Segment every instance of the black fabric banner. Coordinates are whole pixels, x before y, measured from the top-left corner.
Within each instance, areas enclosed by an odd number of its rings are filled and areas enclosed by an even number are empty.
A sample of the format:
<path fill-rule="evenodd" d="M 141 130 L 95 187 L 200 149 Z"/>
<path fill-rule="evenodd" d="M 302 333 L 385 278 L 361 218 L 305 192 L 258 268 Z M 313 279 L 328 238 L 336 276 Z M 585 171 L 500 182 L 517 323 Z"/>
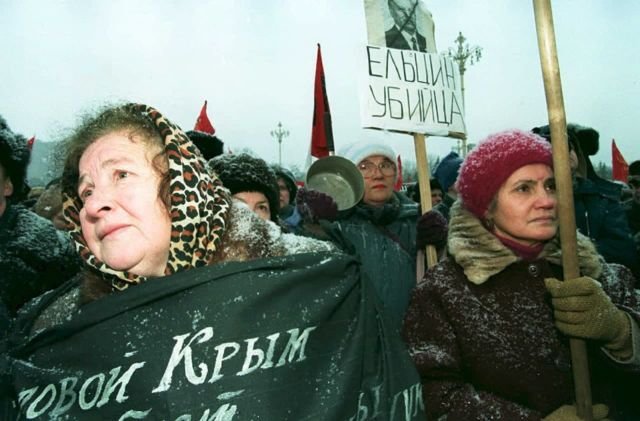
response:
<path fill-rule="evenodd" d="M 19 419 L 124 420 L 364 420 L 375 419 L 404 420 L 425 419 L 419 378 L 398 334 L 381 313 L 371 285 L 360 280 L 358 263 L 346 255 L 319 253 L 240 263 L 235 262 L 191 270 L 148 282 L 84 306 L 80 312 L 65 323 L 41 332 L 3 357 L 6 370 L 18 402 Z"/>

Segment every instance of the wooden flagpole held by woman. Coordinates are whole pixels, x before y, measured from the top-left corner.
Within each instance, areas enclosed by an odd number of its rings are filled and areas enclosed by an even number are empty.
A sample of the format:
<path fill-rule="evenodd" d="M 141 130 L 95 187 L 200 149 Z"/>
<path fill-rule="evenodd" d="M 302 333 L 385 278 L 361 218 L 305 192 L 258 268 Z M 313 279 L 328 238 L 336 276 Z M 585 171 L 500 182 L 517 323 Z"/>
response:
<path fill-rule="evenodd" d="M 430 172 L 427 157 L 426 140 L 424 134 L 413 134 L 414 139 L 415 153 L 417 166 L 418 180 L 420 191 L 421 204 L 422 214 L 432 209 L 430 182 Z M 433 266 L 437 263 L 437 254 L 434 245 L 428 245 L 425 252 L 427 257 L 427 264 L 429 268 Z M 421 280 L 424 274 L 423 256 L 420 250 L 417 259 L 417 281 Z"/>
<path fill-rule="evenodd" d="M 575 220 L 573 194 L 567 137 L 566 121 L 553 22 L 550 0 L 533 0 L 536 28 L 548 112 L 553 154 L 554 173 L 558 198 L 558 216 L 561 242 L 563 271 L 564 279 L 571 279 L 580 276 L 576 247 L 577 238 Z M 571 338 L 570 342 L 577 412 L 577 415 L 586 421 L 592 421 L 592 405 L 587 352 L 584 340 Z"/>

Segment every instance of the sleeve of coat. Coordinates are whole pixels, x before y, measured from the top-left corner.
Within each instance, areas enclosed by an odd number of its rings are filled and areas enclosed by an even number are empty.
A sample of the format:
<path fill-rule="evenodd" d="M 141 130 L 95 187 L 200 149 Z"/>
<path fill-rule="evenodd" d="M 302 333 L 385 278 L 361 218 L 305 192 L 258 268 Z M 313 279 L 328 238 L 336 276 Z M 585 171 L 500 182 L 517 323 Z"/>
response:
<path fill-rule="evenodd" d="M 634 241 L 628 223 L 626 213 L 619 203 L 608 200 L 606 208 L 606 219 L 603 225 L 604 232 L 598 234 L 594 240 L 598 252 L 609 262 L 621 264 L 631 269 L 634 274 L 640 273 L 640 267 Z"/>
<path fill-rule="evenodd" d="M 455 333 L 448 321 L 436 295 L 429 291 L 427 280 L 414 289 L 404 322 L 403 336 L 422 382 L 424 403 L 429 419 L 446 419 L 459 421 L 485 419 L 526 420 L 542 420 L 542 414 L 490 393 L 476 389 L 473 385 L 465 380 L 462 368 L 462 358 L 458 349 Z"/>
<path fill-rule="evenodd" d="M 640 323 L 640 291 L 635 288 L 637 282 L 630 270 L 626 267 L 618 264 L 605 264 L 603 267 L 603 272 L 599 280 L 603 286 L 603 288 L 617 307 L 624 311 L 631 318 L 632 322 L 633 357 L 627 361 L 618 361 L 605 351 L 608 356 L 626 370 L 640 373 L 640 333 L 639 329 Z"/>

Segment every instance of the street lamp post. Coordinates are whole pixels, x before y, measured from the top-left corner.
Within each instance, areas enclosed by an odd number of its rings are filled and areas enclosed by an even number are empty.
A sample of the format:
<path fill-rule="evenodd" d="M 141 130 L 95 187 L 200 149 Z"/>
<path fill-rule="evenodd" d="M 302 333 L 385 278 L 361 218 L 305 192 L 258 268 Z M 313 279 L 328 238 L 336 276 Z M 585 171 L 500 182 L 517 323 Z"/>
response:
<path fill-rule="evenodd" d="M 283 138 L 287 137 L 289 135 L 289 131 L 285 129 L 283 129 L 282 124 L 283 123 L 279 122 L 276 129 L 271 131 L 270 133 L 272 137 L 273 137 L 277 140 L 279 148 L 279 163 L 280 167 L 282 165 L 282 161 L 281 146 Z"/>
<path fill-rule="evenodd" d="M 478 46 L 470 47 L 468 43 L 465 43 L 466 39 L 460 31 L 459 34 L 455 41 L 458 47 L 448 49 L 448 56 L 458 63 L 461 83 L 461 89 L 463 110 L 466 119 L 465 100 L 464 73 L 466 72 L 467 66 L 467 62 L 472 65 L 478 62 L 482 55 L 482 48 Z M 461 155 L 465 157 L 467 153 L 466 139 L 462 139 L 462 151 Z"/>

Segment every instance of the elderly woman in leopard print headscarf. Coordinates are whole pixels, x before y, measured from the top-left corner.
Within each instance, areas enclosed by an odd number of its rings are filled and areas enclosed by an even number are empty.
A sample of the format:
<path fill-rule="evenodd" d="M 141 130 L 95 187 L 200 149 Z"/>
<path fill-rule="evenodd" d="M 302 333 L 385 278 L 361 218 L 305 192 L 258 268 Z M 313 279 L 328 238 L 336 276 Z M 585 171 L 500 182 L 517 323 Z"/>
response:
<path fill-rule="evenodd" d="M 329 243 L 285 234 L 274 224 L 260 219 L 244 206 L 236 205 L 216 175 L 208 170 L 204 159 L 185 133 L 154 108 L 140 104 L 128 104 L 108 107 L 83 122 L 67 141 L 68 151 L 62 181 L 64 199 L 63 210 L 68 230 L 75 241 L 76 249 L 86 264 L 77 291 L 78 299 L 74 307 L 154 278 L 164 277 L 185 270 L 232 260 L 237 261 L 315 251 L 326 251 L 335 249 Z M 64 315 L 73 312 L 73 308 L 65 308 Z M 56 321 L 39 320 L 46 325 Z M 57 309 L 48 314 L 58 314 Z"/>
<path fill-rule="evenodd" d="M 404 335 L 421 377 L 427 410 L 434 419 L 469 420 L 489 419 L 566 421 L 578 420 L 573 402 L 569 337 L 584 338 L 588 344 L 593 387 L 594 419 L 603 419 L 609 410 L 614 419 L 640 419 L 636 395 L 640 369 L 640 308 L 632 274 L 623 266 L 605 263 L 588 238 L 578 235 L 577 248 L 581 277 L 562 281 L 561 253 L 557 231 L 556 198 L 550 145 L 537 135 L 515 130 L 491 135 L 471 152 L 462 165 L 457 181 L 460 197 L 452 207 L 448 241 L 448 258 L 429 270 L 414 292 L 405 318 Z"/>

